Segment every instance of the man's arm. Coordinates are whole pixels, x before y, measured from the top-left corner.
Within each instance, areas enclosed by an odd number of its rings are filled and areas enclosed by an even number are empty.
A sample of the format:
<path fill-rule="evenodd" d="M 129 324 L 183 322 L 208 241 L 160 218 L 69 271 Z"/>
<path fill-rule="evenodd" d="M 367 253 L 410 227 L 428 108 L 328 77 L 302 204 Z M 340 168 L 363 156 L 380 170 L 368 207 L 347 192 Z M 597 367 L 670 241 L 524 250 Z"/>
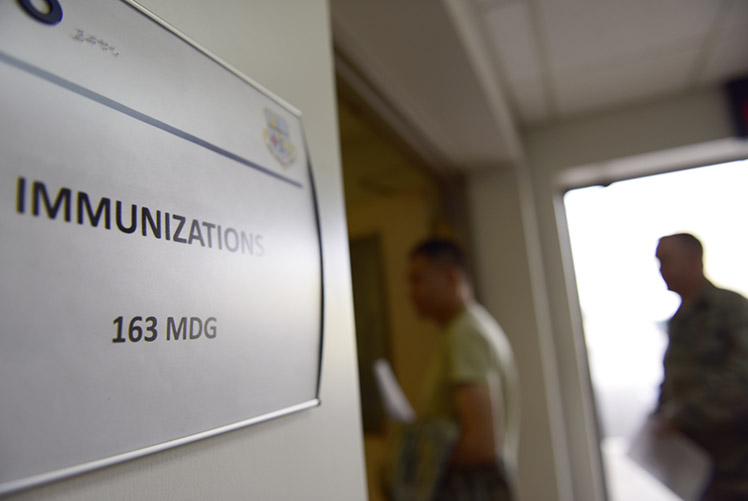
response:
<path fill-rule="evenodd" d="M 493 463 L 497 457 L 497 440 L 495 426 L 499 421 L 501 402 L 496 402 L 487 386 L 478 384 L 458 384 L 454 386 L 453 395 L 457 415 L 460 425 L 460 435 L 453 451 L 451 461 L 453 465 L 466 467 L 475 465 Z"/>

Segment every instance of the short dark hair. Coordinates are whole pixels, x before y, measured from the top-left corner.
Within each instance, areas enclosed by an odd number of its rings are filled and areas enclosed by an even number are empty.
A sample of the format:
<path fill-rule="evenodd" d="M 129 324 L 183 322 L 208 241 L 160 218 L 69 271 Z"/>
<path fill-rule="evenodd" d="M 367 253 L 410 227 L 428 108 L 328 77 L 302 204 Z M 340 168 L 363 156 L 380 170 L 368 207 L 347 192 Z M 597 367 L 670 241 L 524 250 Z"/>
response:
<path fill-rule="evenodd" d="M 438 238 L 431 238 L 423 241 L 415 246 L 412 250 L 410 254 L 411 259 L 421 256 L 427 257 L 439 265 L 444 266 L 455 266 L 465 273 L 466 277 L 470 277 L 470 273 L 465 255 L 460 246 L 455 242 L 451 240 Z"/>
<path fill-rule="evenodd" d="M 683 248 L 689 252 L 699 256 L 699 257 L 703 257 L 703 246 L 699 239 L 693 235 L 689 233 L 676 233 L 678 234 L 669 235 L 661 238 L 660 241 L 666 238 L 672 238 L 678 241 Z"/>

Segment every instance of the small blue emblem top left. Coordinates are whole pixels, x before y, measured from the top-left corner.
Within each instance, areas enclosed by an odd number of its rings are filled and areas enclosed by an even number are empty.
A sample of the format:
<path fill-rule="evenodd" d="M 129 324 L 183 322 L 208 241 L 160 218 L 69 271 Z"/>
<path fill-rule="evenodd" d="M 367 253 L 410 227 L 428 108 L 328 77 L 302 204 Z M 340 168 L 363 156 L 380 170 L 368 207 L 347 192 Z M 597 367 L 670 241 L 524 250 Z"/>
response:
<path fill-rule="evenodd" d="M 22 8 L 35 19 L 46 24 L 52 25 L 56 25 L 62 20 L 63 14 L 61 6 L 58 0 L 45 0 L 36 2 L 37 4 L 44 3 L 48 6 L 46 10 L 39 10 L 32 0 L 18 0 Z"/>

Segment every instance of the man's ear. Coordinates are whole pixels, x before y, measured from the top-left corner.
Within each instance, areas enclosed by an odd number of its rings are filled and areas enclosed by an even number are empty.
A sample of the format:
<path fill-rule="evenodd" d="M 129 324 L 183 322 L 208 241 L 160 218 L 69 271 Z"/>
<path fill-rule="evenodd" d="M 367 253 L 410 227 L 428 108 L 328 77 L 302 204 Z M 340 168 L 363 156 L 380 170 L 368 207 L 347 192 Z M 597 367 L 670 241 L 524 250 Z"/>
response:
<path fill-rule="evenodd" d="M 457 266 L 451 265 L 447 270 L 447 274 L 450 285 L 456 287 L 460 285 L 464 279 L 464 274 L 461 269 Z"/>
<path fill-rule="evenodd" d="M 694 254 L 690 254 L 688 258 L 688 262 L 691 268 L 696 269 L 703 270 L 703 259 L 700 255 L 693 253 Z"/>

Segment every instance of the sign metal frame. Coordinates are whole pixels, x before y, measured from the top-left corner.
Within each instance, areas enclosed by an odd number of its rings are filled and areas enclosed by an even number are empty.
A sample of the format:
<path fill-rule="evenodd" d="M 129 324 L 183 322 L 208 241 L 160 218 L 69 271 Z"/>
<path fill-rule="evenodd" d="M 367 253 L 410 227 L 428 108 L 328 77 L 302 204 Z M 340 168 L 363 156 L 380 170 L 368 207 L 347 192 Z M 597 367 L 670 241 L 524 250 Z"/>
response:
<path fill-rule="evenodd" d="M 322 352 L 324 341 L 324 311 L 325 307 L 324 274 L 322 240 L 318 201 L 311 162 L 300 111 L 254 81 L 233 66 L 198 43 L 134 0 L 118 0 L 143 15 L 160 28 L 166 30 L 212 61 L 279 105 L 298 119 L 305 153 L 307 174 L 316 227 L 317 245 L 319 260 L 319 324 L 318 328 L 319 350 L 317 354 L 317 372 L 314 398 L 285 408 L 226 425 L 217 427 L 187 436 L 80 464 L 5 482 L 0 481 L 0 495 L 28 488 L 80 474 L 172 448 L 308 409 L 321 405 L 320 396 L 322 365 Z M 4 54 L 0 47 L 0 64 L 8 64 L 34 75 L 33 65 L 23 69 L 24 62 L 13 61 L 14 57 Z M 189 137 L 182 138 L 191 141 Z"/>

